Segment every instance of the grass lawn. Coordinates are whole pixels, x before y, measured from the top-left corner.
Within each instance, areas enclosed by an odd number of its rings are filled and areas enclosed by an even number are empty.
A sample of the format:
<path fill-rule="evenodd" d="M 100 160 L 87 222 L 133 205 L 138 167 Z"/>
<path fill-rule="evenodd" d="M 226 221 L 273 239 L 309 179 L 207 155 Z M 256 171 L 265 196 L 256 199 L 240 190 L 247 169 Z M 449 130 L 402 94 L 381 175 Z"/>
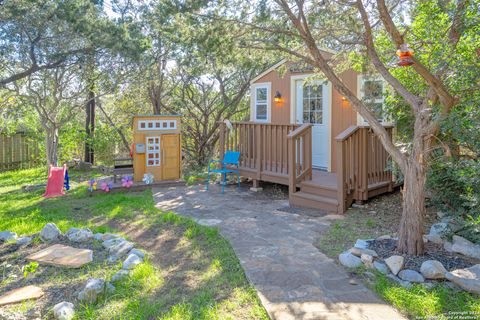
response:
<path fill-rule="evenodd" d="M 64 232 L 70 227 L 89 227 L 95 232 L 113 231 L 122 234 L 150 252 L 145 263 L 136 267 L 132 276 L 119 284 L 115 284 L 116 292 L 103 296 L 95 305 L 80 305 L 75 301 L 78 319 L 269 319 L 252 286 L 248 284 L 243 271 L 229 243 L 219 234 L 217 229 L 201 226 L 189 219 L 170 213 L 161 212 L 154 207 L 151 191 L 107 194 L 90 194 L 85 183 L 79 183 L 99 174 L 70 171 L 72 188 L 65 197 L 46 199 L 41 198 L 44 189 L 28 192 L 21 190 L 23 185 L 45 183 L 45 169 L 31 169 L 0 174 L 0 231 L 11 230 L 20 235 L 38 233 L 47 222 L 53 222 Z M 108 280 L 120 268 L 120 264 L 111 266 L 104 263 L 93 263 L 75 271 L 70 270 L 53 272 L 54 267 L 40 266 L 38 272 L 47 277 L 49 284 L 61 286 L 74 281 L 82 284 L 90 277 L 101 277 Z M 0 277 L 0 287 L 8 285 L 10 280 Z"/>
<path fill-rule="evenodd" d="M 373 272 L 376 276 L 372 281 L 364 275 L 365 268 L 360 268 L 354 272 L 364 277 L 366 281 L 377 294 L 412 319 L 453 319 L 451 314 L 449 318 L 447 313 L 458 312 L 470 312 L 471 319 L 480 318 L 480 297 L 466 292 L 457 292 L 449 288 L 439 285 L 429 291 L 420 285 L 414 285 L 409 289 L 400 286 L 378 272 Z M 320 250 L 332 258 L 337 259 L 340 253 L 352 247 L 356 239 L 370 239 L 385 234 L 394 234 L 397 230 L 401 213 L 401 205 L 399 201 L 400 194 L 382 196 L 373 200 L 364 208 L 350 208 L 345 216 L 345 219 L 335 222 L 332 227 L 323 236 L 316 245 Z M 433 218 L 435 209 L 431 208 L 427 211 L 427 221 Z"/>

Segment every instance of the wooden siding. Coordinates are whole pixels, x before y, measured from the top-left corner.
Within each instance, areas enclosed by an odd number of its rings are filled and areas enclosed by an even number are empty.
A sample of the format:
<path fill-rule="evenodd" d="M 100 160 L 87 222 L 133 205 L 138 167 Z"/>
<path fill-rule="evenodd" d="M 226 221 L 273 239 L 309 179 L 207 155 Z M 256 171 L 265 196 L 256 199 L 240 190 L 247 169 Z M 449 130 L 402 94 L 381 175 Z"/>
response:
<path fill-rule="evenodd" d="M 292 76 L 306 75 L 313 74 L 313 72 L 290 72 L 291 62 L 286 62 L 285 68 L 280 68 L 272 70 L 261 77 L 251 84 L 267 83 L 271 84 L 270 100 L 271 102 L 271 124 L 290 124 L 295 122 L 291 117 L 292 111 L 295 107 L 296 102 L 292 96 L 292 92 L 296 88 L 291 88 L 292 84 Z M 332 87 L 332 95 L 331 99 L 332 103 L 330 114 L 331 114 L 330 133 L 331 140 L 330 143 L 331 149 L 330 156 L 331 172 L 336 172 L 336 148 L 335 137 L 351 126 L 357 124 L 357 113 L 353 109 L 348 101 L 344 101 L 341 94 Z M 357 77 L 358 73 L 352 70 L 348 70 L 340 74 L 340 77 L 353 92 L 357 93 Z M 274 97 L 277 90 L 281 93 L 283 101 L 280 103 L 274 103 Z M 331 54 L 325 53 L 326 57 Z M 285 69 L 285 72 L 280 72 Z"/>

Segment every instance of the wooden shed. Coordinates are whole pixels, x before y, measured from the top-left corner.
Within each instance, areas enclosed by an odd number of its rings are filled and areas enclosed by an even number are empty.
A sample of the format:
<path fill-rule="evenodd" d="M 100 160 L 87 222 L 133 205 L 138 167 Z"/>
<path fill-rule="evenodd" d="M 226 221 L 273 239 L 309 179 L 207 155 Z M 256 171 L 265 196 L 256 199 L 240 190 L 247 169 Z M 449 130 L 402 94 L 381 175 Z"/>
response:
<path fill-rule="evenodd" d="M 175 180 L 180 179 L 181 173 L 181 141 L 180 137 L 181 129 L 181 115 L 136 115 L 133 120 L 133 156 L 134 180 L 138 182 L 142 180 L 145 173 L 151 173 L 154 177 L 154 181 L 169 180 Z"/>

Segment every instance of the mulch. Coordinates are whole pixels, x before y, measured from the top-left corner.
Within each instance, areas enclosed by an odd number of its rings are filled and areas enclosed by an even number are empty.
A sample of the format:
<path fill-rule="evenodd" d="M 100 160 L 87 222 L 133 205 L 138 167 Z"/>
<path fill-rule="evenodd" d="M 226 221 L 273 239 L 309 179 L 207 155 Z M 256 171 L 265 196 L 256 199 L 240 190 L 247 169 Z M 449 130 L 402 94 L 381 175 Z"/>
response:
<path fill-rule="evenodd" d="M 442 263 L 445 268 L 449 271 L 461 268 L 467 268 L 480 262 L 474 259 L 452 253 L 444 250 L 443 246 L 429 242 L 425 244 L 425 254 L 420 256 L 416 256 L 405 254 L 400 254 L 396 251 L 397 241 L 392 239 L 387 239 L 383 240 L 374 240 L 369 242 L 369 246 L 368 248 L 376 251 L 380 258 L 384 259 L 394 255 L 402 255 L 405 259 L 405 268 L 419 271 L 422 263 L 427 260 L 437 260 Z"/>

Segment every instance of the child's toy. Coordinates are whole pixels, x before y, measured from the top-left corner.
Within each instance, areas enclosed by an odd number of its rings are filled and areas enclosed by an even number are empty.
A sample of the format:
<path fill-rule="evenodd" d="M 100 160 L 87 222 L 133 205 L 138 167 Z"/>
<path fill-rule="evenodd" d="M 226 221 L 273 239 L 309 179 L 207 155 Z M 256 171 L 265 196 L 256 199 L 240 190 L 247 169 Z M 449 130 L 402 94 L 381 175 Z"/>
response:
<path fill-rule="evenodd" d="M 133 185 L 133 177 L 129 176 L 125 177 L 123 177 L 122 180 L 122 187 L 129 188 Z"/>
<path fill-rule="evenodd" d="M 96 181 L 93 179 L 92 178 L 89 182 L 89 186 L 88 190 L 91 192 L 95 191 L 97 188 L 97 181 Z"/>
<path fill-rule="evenodd" d="M 112 187 L 112 183 L 110 181 L 109 183 L 103 182 L 101 185 L 101 189 L 106 192 L 109 192 L 110 191 Z"/>
<path fill-rule="evenodd" d="M 52 165 L 50 165 L 47 182 L 46 191 L 43 197 L 48 198 L 66 195 L 63 190 L 64 186 L 68 191 L 69 187 L 67 168 L 65 164 L 63 167 L 55 167 Z"/>
<path fill-rule="evenodd" d="M 154 178 L 153 174 L 149 173 L 145 173 L 142 180 L 145 184 L 152 184 L 154 180 Z"/>

